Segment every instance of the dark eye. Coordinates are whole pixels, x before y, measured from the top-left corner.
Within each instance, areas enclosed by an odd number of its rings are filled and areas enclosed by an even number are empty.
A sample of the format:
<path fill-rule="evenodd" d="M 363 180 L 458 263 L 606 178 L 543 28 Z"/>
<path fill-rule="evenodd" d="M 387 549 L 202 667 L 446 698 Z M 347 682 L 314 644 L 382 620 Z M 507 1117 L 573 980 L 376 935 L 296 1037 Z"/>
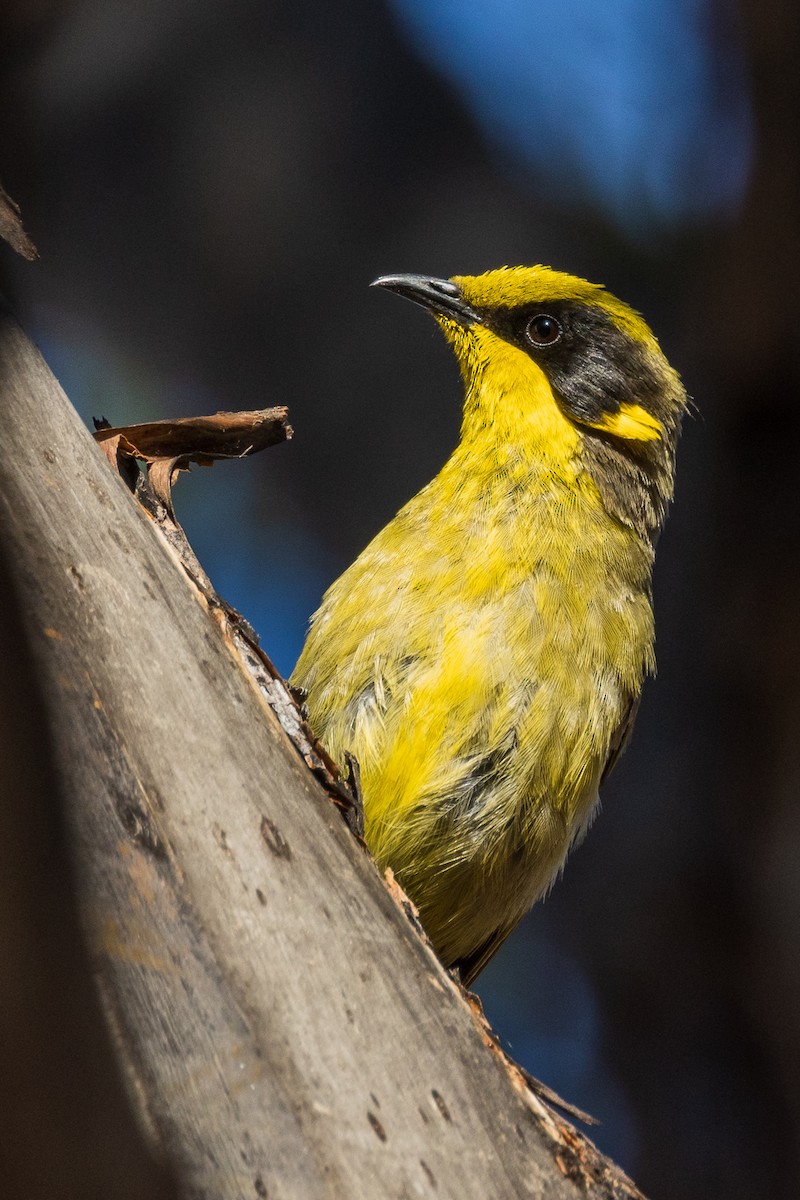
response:
<path fill-rule="evenodd" d="M 556 318 L 546 314 L 538 314 L 532 318 L 527 327 L 526 332 L 528 339 L 536 346 L 550 346 L 559 341 L 563 333 L 562 326 Z"/>

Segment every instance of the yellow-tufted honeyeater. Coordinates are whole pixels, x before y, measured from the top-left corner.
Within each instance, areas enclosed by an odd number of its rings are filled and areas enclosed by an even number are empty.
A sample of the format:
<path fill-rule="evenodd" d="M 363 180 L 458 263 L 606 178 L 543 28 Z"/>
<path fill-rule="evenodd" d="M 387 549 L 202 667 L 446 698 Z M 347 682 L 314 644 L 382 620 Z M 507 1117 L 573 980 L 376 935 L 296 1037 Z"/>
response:
<path fill-rule="evenodd" d="M 599 286 L 544 267 L 498 269 L 477 277 L 386 276 L 374 282 L 430 309 L 454 349 L 466 387 L 460 443 L 438 475 L 409 502 L 330 588 L 316 614 L 291 682 L 306 690 L 312 727 L 335 758 L 352 750 L 361 767 L 366 840 L 380 867 L 391 867 L 414 903 L 439 955 L 468 984 L 483 968 L 532 903 L 546 892 L 593 818 L 600 784 L 613 765 L 632 727 L 644 678 L 655 669 L 651 590 L 654 544 L 673 492 L 675 449 L 687 395 L 648 326 L 635 312 Z"/>

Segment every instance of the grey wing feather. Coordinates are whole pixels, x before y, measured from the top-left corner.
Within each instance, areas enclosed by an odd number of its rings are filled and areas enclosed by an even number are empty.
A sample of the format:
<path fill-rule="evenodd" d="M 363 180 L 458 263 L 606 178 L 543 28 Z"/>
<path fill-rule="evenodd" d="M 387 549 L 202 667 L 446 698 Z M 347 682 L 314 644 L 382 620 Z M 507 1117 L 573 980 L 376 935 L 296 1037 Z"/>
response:
<path fill-rule="evenodd" d="M 600 785 L 604 784 L 626 747 L 634 725 L 641 701 L 641 694 L 631 698 L 625 714 L 611 740 L 609 755 L 600 780 Z"/>
<path fill-rule="evenodd" d="M 468 987 L 488 964 L 513 930 L 514 926 L 498 929 L 473 952 L 450 965 L 458 970 L 463 986 Z M 601 785 L 607 779 L 625 748 L 630 737 L 639 708 L 641 696 L 637 695 L 631 699 L 623 717 L 611 741 L 608 758 L 601 777 Z"/>
<path fill-rule="evenodd" d="M 469 987 L 498 951 L 512 931 L 515 926 L 499 929 L 483 942 L 475 951 L 453 963 L 452 967 L 459 971 L 461 982 L 464 987 Z"/>

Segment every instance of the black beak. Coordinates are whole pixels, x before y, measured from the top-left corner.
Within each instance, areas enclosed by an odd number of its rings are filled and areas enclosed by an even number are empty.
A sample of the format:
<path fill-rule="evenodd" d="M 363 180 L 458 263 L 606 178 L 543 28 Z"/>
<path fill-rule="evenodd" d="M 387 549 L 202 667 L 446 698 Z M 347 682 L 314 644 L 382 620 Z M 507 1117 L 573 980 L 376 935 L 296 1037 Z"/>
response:
<path fill-rule="evenodd" d="M 410 274 L 381 276 L 370 285 L 383 287 L 405 297 L 437 314 L 454 320 L 465 325 L 480 323 L 481 317 L 465 300 L 458 286 L 449 280 Z"/>

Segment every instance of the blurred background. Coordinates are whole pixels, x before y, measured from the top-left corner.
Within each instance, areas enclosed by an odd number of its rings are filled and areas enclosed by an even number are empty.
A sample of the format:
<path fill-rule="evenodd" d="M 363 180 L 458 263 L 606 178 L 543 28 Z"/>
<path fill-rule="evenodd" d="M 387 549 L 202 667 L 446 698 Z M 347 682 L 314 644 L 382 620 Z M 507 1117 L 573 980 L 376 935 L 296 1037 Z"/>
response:
<path fill-rule="evenodd" d="M 436 472 L 458 437 L 460 388 L 456 367 L 433 322 L 414 307 L 366 286 L 381 272 L 474 273 L 501 265 L 543 262 L 602 282 L 645 313 L 697 404 L 680 445 L 677 500 L 660 545 L 656 582 L 659 678 L 648 686 L 632 745 L 605 790 L 602 814 L 550 898 L 536 908 L 476 985 L 490 1019 L 510 1051 L 532 1072 L 603 1122 L 593 1135 L 654 1200 L 731 1200 L 800 1195 L 800 639 L 800 513 L 794 477 L 799 421 L 800 14 L 791 0 L 605 0 L 393 0 L 329 5 L 320 0 L 170 0 L 7 0 L 0 13 L 0 173 L 42 255 L 32 266 L 2 253 L 2 287 L 85 419 L 104 414 L 113 423 L 288 403 L 296 439 L 255 459 L 181 477 L 177 513 L 219 591 L 251 620 L 281 670 L 290 672 L 320 594 L 407 498 Z"/>

